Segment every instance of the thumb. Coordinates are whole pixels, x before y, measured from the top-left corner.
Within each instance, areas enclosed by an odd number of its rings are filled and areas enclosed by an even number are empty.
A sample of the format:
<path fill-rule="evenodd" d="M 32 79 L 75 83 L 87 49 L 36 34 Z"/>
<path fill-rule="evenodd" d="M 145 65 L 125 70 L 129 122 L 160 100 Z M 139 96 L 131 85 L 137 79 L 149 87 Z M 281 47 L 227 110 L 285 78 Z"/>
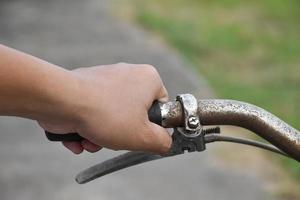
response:
<path fill-rule="evenodd" d="M 157 96 L 156 95 L 156 99 L 160 101 L 161 102 L 167 102 L 169 100 L 169 96 L 167 90 L 163 84 L 162 87 L 161 87 L 159 92 Z"/>
<path fill-rule="evenodd" d="M 170 149 L 172 144 L 172 140 L 171 137 L 166 129 L 160 126 L 153 123 L 151 123 L 149 124 L 150 128 L 149 133 L 152 136 L 148 137 L 149 140 L 145 146 L 145 150 L 160 154 L 164 154 L 168 152 Z"/>

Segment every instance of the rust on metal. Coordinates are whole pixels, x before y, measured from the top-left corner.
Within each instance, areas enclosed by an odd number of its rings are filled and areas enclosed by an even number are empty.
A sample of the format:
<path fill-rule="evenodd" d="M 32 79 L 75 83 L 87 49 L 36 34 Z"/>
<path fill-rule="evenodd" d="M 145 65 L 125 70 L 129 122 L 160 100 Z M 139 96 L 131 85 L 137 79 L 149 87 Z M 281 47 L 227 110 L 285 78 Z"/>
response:
<path fill-rule="evenodd" d="M 184 122 L 183 112 L 181 104 L 179 101 L 174 101 L 176 102 L 168 102 L 161 105 L 162 120 L 162 124 L 165 128 L 169 128 L 183 126 Z"/>
<path fill-rule="evenodd" d="M 295 159 L 300 162 L 300 132 L 272 114 L 263 109 L 253 105 L 246 103 L 238 101 L 232 100 L 210 100 L 198 100 L 198 114 L 200 118 L 202 125 L 230 125 L 242 127 L 250 130 L 268 141 L 280 149 L 288 154 Z"/>
<path fill-rule="evenodd" d="M 198 114 L 200 119 L 201 125 L 231 125 L 245 128 L 255 133 L 268 141 L 295 159 L 300 162 L 300 132 L 272 114 L 263 109 L 251 104 L 233 100 L 212 99 L 198 100 Z M 169 102 L 162 104 L 163 127 L 168 128 L 184 126 L 184 116 L 181 104 L 177 101 L 173 102 Z"/>

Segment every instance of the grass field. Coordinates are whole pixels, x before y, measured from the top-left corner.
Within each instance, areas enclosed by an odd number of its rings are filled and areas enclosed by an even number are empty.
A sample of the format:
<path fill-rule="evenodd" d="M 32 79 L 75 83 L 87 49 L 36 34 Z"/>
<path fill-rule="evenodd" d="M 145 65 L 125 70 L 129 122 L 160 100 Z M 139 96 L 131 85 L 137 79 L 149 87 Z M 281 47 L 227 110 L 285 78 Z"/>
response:
<path fill-rule="evenodd" d="M 300 0 L 268 0 L 258 1 L 218 0 L 214 1 L 204 0 L 154 0 L 150 1 L 130 0 L 128 2 L 134 19 L 145 28 L 163 37 L 165 41 L 175 48 L 207 78 L 219 97 L 246 101 L 265 108 L 299 129 L 300 129 Z M 288 159 L 279 159 L 292 175 L 300 179 L 300 169 L 299 164 Z M 278 162 L 278 158 L 273 161 Z"/>

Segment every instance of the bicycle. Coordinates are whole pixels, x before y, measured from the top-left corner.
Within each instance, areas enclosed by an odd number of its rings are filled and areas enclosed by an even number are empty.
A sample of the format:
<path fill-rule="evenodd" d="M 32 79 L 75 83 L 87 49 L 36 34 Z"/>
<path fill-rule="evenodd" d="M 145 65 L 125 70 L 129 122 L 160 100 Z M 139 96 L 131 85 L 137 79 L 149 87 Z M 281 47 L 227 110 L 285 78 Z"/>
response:
<path fill-rule="evenodd" d="M 158 102 L 154 102 L 148 113 L 150 121 L 166 128 L 173 128 L 172 139 L 172 146 L 168 153 L 164 155 L 157 155 L 145 152 L 129 152 L 105 161 L 89 168 L 79 173 L 76 177 L 76 181 L 80 184 L 86 183 L 100 177 L 131 166 L 154 160 L 180 155 L 186 152 L 200 152 L 206 150 L 206 144 L 214 142 L 230 142 L 253 146 L 271 151 L 296 160 L 300 163 L 300 132 L 272 114 L 259 107 L 243 102 L 233 100 L 211 99 L 197 101 L 197 100 L 192 94 L 181 94 L 176 96 L 176 100 L 164 103 Z M 239 126 L 248 129 L 272 144 L 263 143 L 252 140 L 227 136 L 220 135 L 221 131 L 219 127 L 205 129 L 204 126 L 215 126 L 218 125 L 228 125 Z M 81 141 L 83 138 L 76 133 L 63 134 L 51 133 L 46 131 L 47 138 L 51 141 Z"/>

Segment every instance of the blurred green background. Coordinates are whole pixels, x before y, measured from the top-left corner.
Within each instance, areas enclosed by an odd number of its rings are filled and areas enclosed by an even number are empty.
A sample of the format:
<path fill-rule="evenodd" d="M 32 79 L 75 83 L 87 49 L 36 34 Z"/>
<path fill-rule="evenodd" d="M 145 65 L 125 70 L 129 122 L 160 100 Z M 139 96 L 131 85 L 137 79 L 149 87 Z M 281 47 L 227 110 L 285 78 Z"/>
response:
<path fill-rule="evenodd" d="M 249 102 L 265 108 L 299 129 L 300 129 L 300 23 L 300 0 L 255 0 L 249 1 L 227 0 L 155 0 L 149 1 L 129 0 L 127 6 L 130 5 L 130 13 L 135 21 L 147 29 L 158 34 L 169 44 L 180 52 L 201 74 L 205 76 L 217 94 L 219 98 L 235 99 Z M 300 166 L 297 162 L 274 155 L 273 162 L 281 163 L 294 179 L 300 181 Z"/>

